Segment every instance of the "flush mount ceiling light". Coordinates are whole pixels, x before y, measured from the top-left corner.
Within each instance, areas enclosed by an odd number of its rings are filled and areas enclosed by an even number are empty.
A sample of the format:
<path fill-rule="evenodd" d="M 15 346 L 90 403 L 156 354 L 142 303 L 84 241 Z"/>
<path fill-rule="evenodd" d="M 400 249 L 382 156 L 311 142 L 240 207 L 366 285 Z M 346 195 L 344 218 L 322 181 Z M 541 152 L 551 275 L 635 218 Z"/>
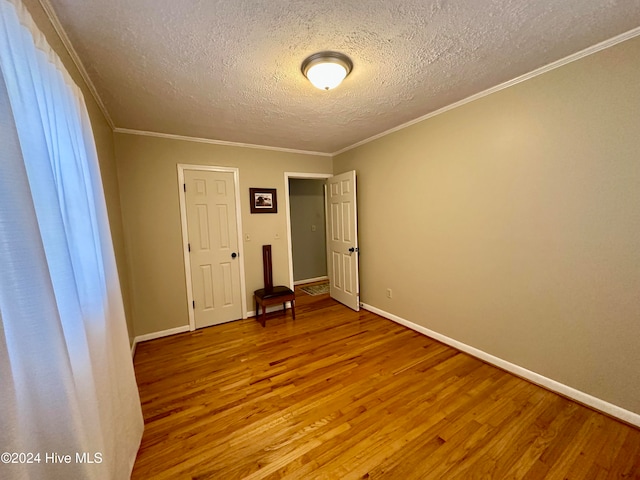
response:
<path fill-rule="evenodd" d="M 349 74 L 353 67 L 351 60 L 345 55 L 338 52 L 326 51 L 316 53 L 306 58 L 303 62 L 301 68 L 302 72 L 315 87 L 324 90 L 329 90 L 334 88 L 340 84 Z"/>

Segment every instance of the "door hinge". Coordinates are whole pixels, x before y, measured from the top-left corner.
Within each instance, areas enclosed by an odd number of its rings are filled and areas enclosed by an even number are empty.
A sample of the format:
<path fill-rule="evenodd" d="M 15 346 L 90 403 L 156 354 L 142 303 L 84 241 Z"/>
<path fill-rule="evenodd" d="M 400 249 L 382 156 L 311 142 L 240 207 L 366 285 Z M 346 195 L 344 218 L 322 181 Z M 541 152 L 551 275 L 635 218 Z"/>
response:
<path fill-rule="evenodd" d="M 184 183 L 183 186 L 184 192 L 186 192 L 186 183 Z"/>
<path fill-rule="evenodd" d="M 195 308 L 195 301 L 192 301 L 192 304 L 194 310 Z"/>
<path fill-rule="evenodd" d="M 189 242 L 188 244 L 188 252 L 190 252 L 191 251 L 190 244 Z"/>

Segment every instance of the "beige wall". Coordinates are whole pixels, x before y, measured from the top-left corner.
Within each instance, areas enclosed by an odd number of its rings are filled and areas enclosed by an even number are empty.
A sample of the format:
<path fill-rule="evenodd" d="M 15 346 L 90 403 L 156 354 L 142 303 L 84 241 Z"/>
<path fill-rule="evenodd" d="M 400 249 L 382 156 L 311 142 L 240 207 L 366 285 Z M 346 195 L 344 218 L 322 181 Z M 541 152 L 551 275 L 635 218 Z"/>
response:
<path fill-rule="evenodd" d="M 103 114 L 63 44 L 38 0 L 22 0 L 39 28 L 45 35 L 49 43 L 62 60 L 66 68 L 76 83 L 82 90 L 89 114 L 96 143 L 111 230 L 127 320 L 127 324 L 130 340 L 133 341 L 133 327 L 130 308 L 129 289 L 126 272 L 126 264 L 121 216 L 121 210 L 112 131 Z"/>
<path fill-rule="evenodd" d="M 640 196 L 640 37 L 618 45 L 339 155 L 334 160 L 335 174 L 354 169 L 358 172 L 361 301 L 631 411 L 640 414 Z M 393 299 L 385 298 L 385 288 L 393 288 Z"/>
<path fill-rule="evenodd" d="M 332 161 L 330 157 L 316 156 L 210 144 L 127 134 L 115 134 L 116 152 L 121 193 L 126 247 L 130 264 L 130 280 L 135 330 L 137 336 L 188 325 L 188 311 L 185 274 L 183 257 L 177 174 L 177 164 L 195 164 L 239 167 L 240 192 L 243 233 L 250 235 L 250 241 L 243 240 L 247 306 L 249 311 L 253 310 L 252 291 L 263 287 L 262 260 L 262 244 L 273 244 L 274 282 L 278 284 L 289 284 L 287 233 L 284 192 L 284 172 L 331 173 Z M 278 188 L 278 214 L 250 214 L 249 187 Z"/>

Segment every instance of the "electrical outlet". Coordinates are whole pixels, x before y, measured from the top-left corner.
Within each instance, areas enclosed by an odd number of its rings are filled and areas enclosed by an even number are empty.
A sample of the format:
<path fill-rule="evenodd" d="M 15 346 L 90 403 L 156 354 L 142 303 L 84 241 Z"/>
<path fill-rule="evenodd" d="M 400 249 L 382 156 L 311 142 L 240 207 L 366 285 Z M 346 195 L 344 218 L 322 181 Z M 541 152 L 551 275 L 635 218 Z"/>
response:
<path fill-rule="evenodd" d="M 251 239 L 250 235 L 249 234 L 245 234 L 245 241 L 250 241 Z"/>
<path fill-rule="evenodd" d="M 386 296 L 391 299 L 392 297 L 392 291 L 389 287 L 386 292 Z"/>

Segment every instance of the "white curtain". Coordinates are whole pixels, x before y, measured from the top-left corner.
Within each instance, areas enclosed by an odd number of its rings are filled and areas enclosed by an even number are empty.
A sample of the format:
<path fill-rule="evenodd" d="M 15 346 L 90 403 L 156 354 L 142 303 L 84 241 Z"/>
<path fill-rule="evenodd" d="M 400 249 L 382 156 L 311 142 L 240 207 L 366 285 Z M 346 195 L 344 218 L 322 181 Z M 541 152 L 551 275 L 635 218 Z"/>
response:
<path fill-rule="evenodd" d="M 19 0 L 0 0 L 0 427 L 0 479 L 128 479 L 142 435 L 143 423 L 131 356 L 95 144 L 83 96 Z"/>

